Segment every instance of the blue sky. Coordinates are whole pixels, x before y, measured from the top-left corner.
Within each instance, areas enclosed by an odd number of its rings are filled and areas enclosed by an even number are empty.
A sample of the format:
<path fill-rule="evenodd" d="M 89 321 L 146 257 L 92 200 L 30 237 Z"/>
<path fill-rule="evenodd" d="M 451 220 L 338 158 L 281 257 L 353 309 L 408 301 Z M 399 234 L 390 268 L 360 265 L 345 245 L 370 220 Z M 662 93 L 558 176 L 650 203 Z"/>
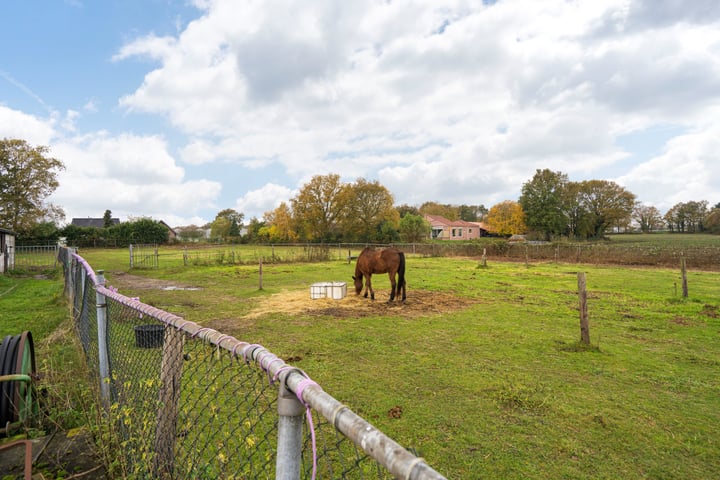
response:
<path fill-rule="evenodd" d="M 713 1 L 634 0 L 582 1 L 501 0 L 493 2 L 424 1 L 264 1 L 220 0 L 28 1 L 12 0 L 3 3 L 4 26 L 0 34 L 0 137 L 21 138 L 34 145 L 45 145 L 67 166 L 50 201 L 64 208 L 68 217 L 100 217 L 107 208 L 122 219 L 148 216 L 177 226 L 210 222 L 221 208 L 234 208 L 255 218 L 293 197 L 312 176 L 336 173 L 349 183 L 361 177 L 385 184 L 398 204 L 418 205 L 426 201 L 491 206 L 504 200 L 517 200 L 522 186 L 541 167 L 566 173 L 571 180 L 612 179 L 637 195 L 638 200 L 664 211 L 678 202 L 707 200 L 713 206 L 720 201 L 720 3 Z"/>

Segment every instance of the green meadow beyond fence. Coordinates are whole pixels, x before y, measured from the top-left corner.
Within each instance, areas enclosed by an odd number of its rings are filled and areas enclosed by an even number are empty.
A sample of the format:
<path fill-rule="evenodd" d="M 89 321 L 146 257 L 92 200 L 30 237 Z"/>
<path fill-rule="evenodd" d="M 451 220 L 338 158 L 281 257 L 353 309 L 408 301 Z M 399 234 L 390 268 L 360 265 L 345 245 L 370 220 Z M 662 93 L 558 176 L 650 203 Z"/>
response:
<path fill-rule="evenodd" d="M 74 320 L 91 373 L 96 380 L 100 401 L 117 449 L 116 469 L 123 477 L 189 479 L 347 479 L 396 478 L 413 480 L 446 478 L 425 462 L 332 397 L 305 372 L 286 363 L 263 346 L 229 336 L 127 297 L 105 284 L 102 271 L 94 272 L 84 259 L 70 249 L 62 248 L 59 253 L 65 276 L 65 294 L 72 303 Z"/>

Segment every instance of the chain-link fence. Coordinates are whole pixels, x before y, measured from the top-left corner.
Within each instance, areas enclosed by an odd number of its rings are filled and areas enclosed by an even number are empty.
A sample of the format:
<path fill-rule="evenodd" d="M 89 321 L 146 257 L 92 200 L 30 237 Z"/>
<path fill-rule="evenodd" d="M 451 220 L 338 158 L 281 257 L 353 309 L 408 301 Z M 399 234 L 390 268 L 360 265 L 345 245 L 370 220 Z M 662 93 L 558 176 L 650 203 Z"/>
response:
<path fill-rule="evenodd" d="M 242 341 L 127 297 L 105 286 L 101 271 L 96 275 L 83 258 L 64 247 L 58 254 L 64 268 L 66 294 L 72 303 L 74 318 L 93 378 L 97 378 L 100 396 L 117 453 L 113 467 L 119 476 L 137 478 L 208 479 L 301 478 L 346 479 L 397 478 L 418 480 L 445 478 L 424 461 L 378 430 L 327 393 L 303 371 L 288 364 L 262 346 Z"/>

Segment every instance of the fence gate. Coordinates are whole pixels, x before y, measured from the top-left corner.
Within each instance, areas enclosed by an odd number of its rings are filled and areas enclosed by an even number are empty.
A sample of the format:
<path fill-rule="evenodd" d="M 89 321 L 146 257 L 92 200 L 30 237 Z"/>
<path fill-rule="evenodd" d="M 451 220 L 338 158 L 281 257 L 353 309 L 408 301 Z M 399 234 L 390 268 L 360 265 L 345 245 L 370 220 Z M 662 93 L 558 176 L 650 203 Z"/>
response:
<path fill-rule="evenodd" d="M 157 268 L 159 265 L 157 244 L 129 244 L 130 264 L 130 268 Z"/>

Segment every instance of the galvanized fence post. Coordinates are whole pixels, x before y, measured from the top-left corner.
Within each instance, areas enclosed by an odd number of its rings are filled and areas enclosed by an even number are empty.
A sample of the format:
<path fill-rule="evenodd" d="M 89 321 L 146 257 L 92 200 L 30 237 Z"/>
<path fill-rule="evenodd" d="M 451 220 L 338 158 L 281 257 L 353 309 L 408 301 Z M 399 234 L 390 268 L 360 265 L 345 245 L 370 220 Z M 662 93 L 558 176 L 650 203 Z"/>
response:
<path fill-rule="evenodd" d="M 278 432 L 276 466 L 276 480 L 296 480 L 300 478 L 301 464 L 303 416 L 305 408 L 295 395 L 285 385 L 283 380 L 280 386 L 278 400 Z"/>
<path fill-rule="evenodd" d="M 107 313 L 107 305 L 105 296 L 96 290 L 97 328 L 98 344 L 99 367 L 101 400 L 107 411 L 110 406 L 110 373 L 108 349 L 108 335 L 107 328 L 108 324 Z M 103 270 L 98 270 L 97 275 L 97 286 L 104 286 L 105 281 Z"/>

